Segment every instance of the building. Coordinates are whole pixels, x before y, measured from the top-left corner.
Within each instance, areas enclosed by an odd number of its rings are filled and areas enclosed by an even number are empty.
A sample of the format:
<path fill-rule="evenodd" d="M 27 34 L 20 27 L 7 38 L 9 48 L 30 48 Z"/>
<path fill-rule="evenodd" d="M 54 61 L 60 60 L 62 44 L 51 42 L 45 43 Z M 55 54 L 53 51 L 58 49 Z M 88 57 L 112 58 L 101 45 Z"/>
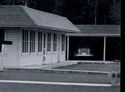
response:
<path fill-rule="evenodd" d="M 76 25 L 81 31 L 81 33 L 68 33 L 67 36 L 67 54 L 67 60 L 82 60 L 89 61 L 87 60 L 95 61 L 93 60 L 100 61 L 109 61 L 120 60 L 120 25 Z"/>
<path fill-rule="evenodd" d="M 5 67 L 19 67 L 31 65 L 40 65 L 56 63 L 64 62 L 67 60 L 73 60 L 96 61 L 109 61 L 120 60 L 120 25 L 73 25 L 67 18 L 53 14 L 52 14 L 45 12 L 36 10 L 25 6 L 15 5 L 1 5 L 0 7 L 0 64 Z M 2 41 L 11 41 L 12 43 L 11 45 L 3 44 L 1 44 Z"/>
<path fill-rule="evenodd" d="M 48 13 L 29 8 L 25 6 L 13 5 L 1 5 L 0 8 L 0 41 L 11 41 L 12 43 L 12 45 L 8 45 L 0 44 L 0 61 L 4 66 L 5 67 L 18 67 L 30 65 L 39 65 L 55 63 L 60 62 L 65 62 L 66 45 L 66 33 L 79 32 L 80 32 L 80 30 L 70 22 L 67 18 L 53 14 Z"/>

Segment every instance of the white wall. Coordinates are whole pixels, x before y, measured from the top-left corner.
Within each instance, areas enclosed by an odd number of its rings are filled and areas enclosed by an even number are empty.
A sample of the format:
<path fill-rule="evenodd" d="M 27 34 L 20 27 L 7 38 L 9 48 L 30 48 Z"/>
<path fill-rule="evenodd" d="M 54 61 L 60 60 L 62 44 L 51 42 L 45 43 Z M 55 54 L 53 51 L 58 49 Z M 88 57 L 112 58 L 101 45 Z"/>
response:
<path fill-rule="evenodd" d="M 5 45 L 4 59 L 2 60 L 4 60 L 3 64 L 5 65 L 3 66 L 19 66 L 19 59 L 18 61 L 19 57 L 19 53 L 18 55 L 19 48 L 18 45 L 19 47 L 19 30 L 15 29 L 5 29 L 5 40 L 10 41 L 14 42 L 13 43 L 12 45 Z"/>
<path fill-rule="evenodd" d="M 58 39 L 58 43 L 57 48 L 58 46 L 58 51 L 54 52 L 51 50 L 52 51 L 48 53 L 47 51 L 46 59 L 47 57 L 47 62 L 45 62 L 47 63 L 43 62 L 43 51 L 42 53 L 38 53 L 38 51 L 36 50 L 38 50 L 37 46 L 38 46 L 37 42 L 38 38 L 37 40 L 38 35 L 36 31 L 36 47 L 35 45 L 36 52 L 32 53 L 22 53 L 22 30 L 20 29 L 6 29 L 5 32 L 5 40 L 8 40 L 13 42 L 13 44 L 11 45 L 7 45 L 5 46 L 5 50 L 4 57 L 5 55 L 4 62 L 4 66 L 7 67 L 18 67 L 30 65 L 42 65 L 43 63 L 46 64 L 50 64 L 60 62 L 65 62 L 65 51 L 61 51 L 61 34 L 63 33 L 57 33 L 59 37 Z M 51 45 L 51 48 L 53 48 L 53 45 Z M 46 33 L 45 30 L 44 32 Z M 52 40 L 53 42 L 53 39 Z"/>

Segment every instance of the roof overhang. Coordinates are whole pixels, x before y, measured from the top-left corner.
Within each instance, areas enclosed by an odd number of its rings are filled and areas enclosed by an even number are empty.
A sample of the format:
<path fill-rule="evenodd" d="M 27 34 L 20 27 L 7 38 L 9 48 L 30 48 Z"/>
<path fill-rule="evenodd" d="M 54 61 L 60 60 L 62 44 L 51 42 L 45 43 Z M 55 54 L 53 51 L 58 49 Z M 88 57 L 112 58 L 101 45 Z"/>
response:
<path fill-rule="evenodd" d="M 59 31 L 59 32 L 72 33 L 80 32 L 80 30 L 65 17 L 49 13 L 37 10 L 23 6 L 17 5 L 2 5 L 0 8 L 0 28 L 20 28 L 18 27 L 23 28 L 37 28 L 35 27 L 49 29 Z"/>
<path fill-rule="evenodd" d="M 54 30 L 51 32 L 57 31 L 57 32 L 70 33 L 80 33 L 78 32 L 73 31 L 75 30 L 70 30 L 57 28 L 45 26 L 39 26 L 35 25 L 37 26 L 31 25 L 27 25 L 29 26 L 23 25 L 21 25 L 17 26 L 4 26 L 0 27 L 1 28 L 7 29 L 10 28 L 19 28 L 33 30 L 38 31 L 34 29 L 39 29 L 40 32 L 40 30 L 43 31 L 43 30 L 40 29 L 50 30 Z"/>
<path fill-rule="evenodd" d="M 78 36 L 76 37 L 120 37 L 120 34 L 81 34 L 83 33 L 79 34 L 69 33 L 65 34 L 68 36 L 74 37 Z"/>

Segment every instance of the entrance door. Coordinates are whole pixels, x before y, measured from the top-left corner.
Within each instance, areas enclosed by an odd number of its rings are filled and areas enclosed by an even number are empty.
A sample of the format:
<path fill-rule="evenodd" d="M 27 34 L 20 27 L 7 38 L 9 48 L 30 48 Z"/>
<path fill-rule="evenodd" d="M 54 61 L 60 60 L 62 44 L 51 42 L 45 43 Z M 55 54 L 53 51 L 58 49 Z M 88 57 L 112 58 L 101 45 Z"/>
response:
<path fill-rule="evenodd" d="M 51 33 L 44 33 L 43 36 L 44 36 L 43 43 L 43 64 L 50 64 L 51 62 Z"/>

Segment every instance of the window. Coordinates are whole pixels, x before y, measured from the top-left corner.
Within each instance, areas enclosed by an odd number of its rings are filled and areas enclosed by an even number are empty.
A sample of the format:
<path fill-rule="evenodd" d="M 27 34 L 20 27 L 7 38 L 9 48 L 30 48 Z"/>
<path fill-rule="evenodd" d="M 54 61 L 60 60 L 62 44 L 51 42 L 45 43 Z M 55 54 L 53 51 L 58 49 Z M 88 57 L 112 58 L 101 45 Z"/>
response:
<path fill-rule="evenodd" d="M 30 53 L 35 52 L 35 32 L 34 31 L 30 31 L 30 52 L 32 52 Z"/>
<path fill-rule="evenodd" d="M 65 35 L 62 35 L 62 51 L 65 51 Z"/>
<path fill-rule="evenodd" d="M 47 51 L 51 51 L 51 33 L 47 33 Z"/>
<path fill-rule="evenodd" d="M 57 34 L 54 33 L 53 38 L 53 51 L 57 51 Z"/>
<path fill-rule="evenodd" d="M 29 53 L 35 52 L 35 32 L 33 31 L 23 30 L 22 33 L 22 52 L 24 53 L 28 53 L 31 52 Z"/>
<path fill-rule="evenodd" d="M 4 30 L 2 29 L 0 29 L 0 41 L 4 41 Z M 0 52 L 2 52 L 2 44 L 0 44 Z"/>
<path fill-rule="evenodd" d="M 38 32 L 38 52 L 42 52 L 42 32 Z"/>
<path fill-rule="evenodd" d="M 27 30 L 23 30 L 22 35 L 22 52 L 24 53 L 28 53 L 28 31 Z"/>

